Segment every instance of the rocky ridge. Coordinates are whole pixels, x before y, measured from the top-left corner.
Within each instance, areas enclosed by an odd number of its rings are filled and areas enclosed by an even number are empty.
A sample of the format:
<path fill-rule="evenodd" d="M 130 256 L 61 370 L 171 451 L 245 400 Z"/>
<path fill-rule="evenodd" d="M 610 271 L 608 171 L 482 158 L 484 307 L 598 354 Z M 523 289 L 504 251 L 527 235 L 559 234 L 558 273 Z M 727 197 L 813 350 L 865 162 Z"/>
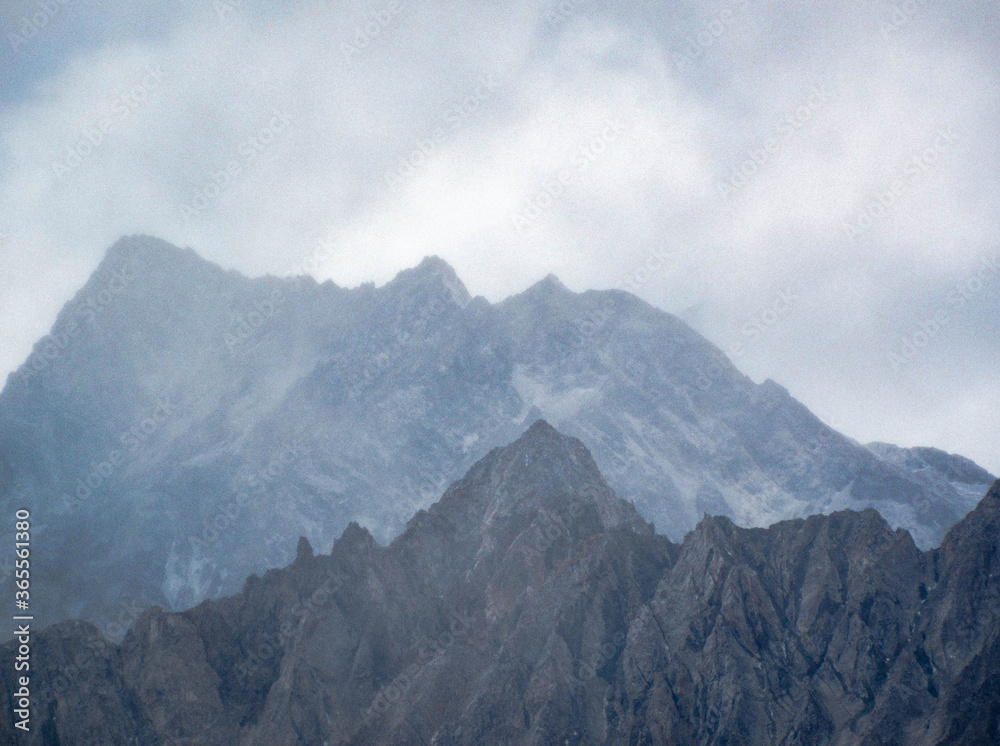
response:
<path fill-rule="evenodd" d="M 325 556 L 301 539 L 292 565 L 247 580 L 241 593 L 176 614 L 152 608 L 116 646 L 89 623 L 67 621 L 36 636 L 34 731 L 23 743 L 126 744 L 633 744 L 637 743 L 882 744 L 987 743 L 1000 739 L 1000 583 L 1000 483 L 931 551 L 920 551 L 906 531 L 892 529 L 875 510 L 845 511 L 746 530 L 724 517 L 705 517 L 679 545 L 660 535 L 607 486 L 583 443 L 537 421 L 516 443 L 490 452 L 387 547 L 352 523 Z M 11 734 L 12 646 L 0 651 L 0 733 Z"/>
<path fill-rule="evenodd" d="M 744 527 L 815 514 L 874 507 L 895 527 L 906 527 L 922 549 L 937 545 L 948 528 L 969 511 L 993 481 L 988 473 L 934 463 L 962 478 L 928 477 L 932 471 L 908 468 L 891 454 L 867 448 L 827 427 L 776 383 L 756 384 L 741 374 L 721 352 L 684 323 L 622 291 L 573 293 L 552 277 L 499 304 L 471 297 L 452 268 L 433 256 L 381 287 L 344 288 L 306 278 L 246 278 L 158 240 L 134 235 L 118 242 L 0 395 L 0 510 L 31 509 L 39 623 L 79 617 L 95 620 L 116 640 L 150 604 L 179 610 L 238 590 L 246 576 L 291 563 L 299 535 L 325 553 L 353 520 L 385 544 L 492 448 L 511 442 L 538 417 L 587 442 L 608 483 L 663 534 L 678 542 L 706 514 L 727 516 Z"/>

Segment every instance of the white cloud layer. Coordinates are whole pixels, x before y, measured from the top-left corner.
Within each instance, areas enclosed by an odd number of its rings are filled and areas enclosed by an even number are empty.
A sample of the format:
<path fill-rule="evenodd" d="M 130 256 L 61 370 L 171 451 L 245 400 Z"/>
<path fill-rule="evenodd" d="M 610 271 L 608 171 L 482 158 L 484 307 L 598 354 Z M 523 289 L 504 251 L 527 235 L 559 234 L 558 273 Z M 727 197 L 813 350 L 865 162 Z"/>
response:
<path fill-rule="evenodd" d="M 497 301 L 553 271 L 573 290 L 619 286 L 655 252 L 667 259 L 636 291 L 648 301 L 687 319 L 756 379 L 773 377 L 830 423 L 858 439 L 932 445 L 963 453 L 1000 473 L 1000 368 L 997 364 L 1000 273 L 987 271 L 998 258 L 998 53 L 985 30 L 997 27 L 996 11 L 973 3 L 803 3 L 690 2 L 659 10 L 600 2 L 522 2 L 497 6 L 452 0 L 436 4 L 303 2 L 275 10 L 246 2 L 186 2 L 157 15 L 154 33 L 131 3 L 96 43 L 93 30 L 116 8 L 95 0 L 66 12 L 10 58 L 27 93 L 6 97 L 0 113 L 0 372 L 15 369 L 119 234 L 150 232 L 248 274 L 288 274 L 326 240 L 337 247 L 316 275 L 345 284 L 385 280 L 432 252 L 450 260 L 472 291 Z M 79 27 L 79 43 L 54 62 L 39 51 Z M 949 322 L 919 347 L 921 325 L 945 309 Z M 0 21 L 14 32 L 24 14 L 8 7 Z M 953 295 L 978 276 L 981 288 L 958 303 Z"/>

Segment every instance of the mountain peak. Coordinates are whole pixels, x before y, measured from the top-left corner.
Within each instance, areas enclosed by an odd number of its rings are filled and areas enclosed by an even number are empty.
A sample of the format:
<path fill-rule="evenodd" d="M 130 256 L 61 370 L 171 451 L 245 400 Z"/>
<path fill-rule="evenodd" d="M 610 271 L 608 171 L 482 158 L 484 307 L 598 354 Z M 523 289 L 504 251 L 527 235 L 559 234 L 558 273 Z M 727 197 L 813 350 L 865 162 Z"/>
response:
<path fill-rule="evenodd" d="M 567 436 L 563 435 L 544 419 L 540 418 L 533 423 L 516 442 L 525 441 L 537 442 L 545 440 L 550 441 L 567 441 L 572 440 Z"/>
<path fill-rule="evenodd" d="M 355 521 L 351 521 L 340 537 L 335 543 L 335 547 L 340 551 L 354 552 L 355 553 L 365 549 L 372 549 L 377 547 L 378 545 L 368 529 L 360 525 Z"/>
<path fill-rule="evenodd" d="M 641 535 L 652 535 L 655 529 L 638 515 L 633 504 L 619 498 L 604 481 L 587 448 L 577 439 L 560 433 L 542 419 L 537 421 L 513 443 L 493 450 L 473 466 L 462 479 L 450 486 L 441 499 L 427 510 L 418 512 L 410 521 L 405 532 L 390 544 L 389 551 L 409 566 L 424 564 L 427 574 L 441 578 L 441 588 L 448 587 L 448 578 L 469 577 L 469 573 L 484 573 L 482 587 L 495 585 L 489 577 L 510 559 L 513 564 L 502 574 L 509 580 L 518 574 L 509 575 L 510 567 L 524 567 L 523 551 L 543 544 L 565 559 L 580 551 L 593 537 L 612 529 L 626 529 Z M 500 580 L 494 590 L 508 582 Z"/>
<path fill-rule="evenodd" d="M 306 537 L 302 536 L 299 540 L 297 547 L 296 562 L 311 559 L 314 555 L 313 549 L 310 543 Z"/>
<path fill-rule="evenodd" d="M 159 263 L 165 261 L 175 261 L 182 258 L 188 260 L 195 259 L 206 265 L 210 263 L 200 257 L 191 249 L 183 249 L 161 239 L 143 234 L 135 234 L 121 237 L 108 248 L 101 264 L 117 266 L 124 262 L 145 264 L 150 262 Z"/>
<path fill-rule="evenodd" d="M 389 285 L 401 287 L 426 288 L 443 286 L 450 294 L 454 302 L 461 307 L 466 306 L 472 299 L 466 287 L 450 264 L 436 255 L 426 256 L 416 267 L 400 271 Z"/>
<path fill-rule="evenodd" d="M 545 470 L 556 463 L 563 467 L 577 470 L 589 477 L 601 481 L 602 477 L 586 446 L 577 438 L 563 434 L 544 419 L 539 418 L 519 438 L 500 450 L 508 460 L 522 462 L 524 466 L 539 467 Z"/>
<path fill-rule="evenodd" d="M 954 551 L 955 547 L 960 546 L 965 542 L 970 542 L 974 536 L 992 543 L 996 542 L 997 529 L 1000 525 L 1000 479 L 997 479 L 978 503 L 977 507 L 949 530 L 945 537 L 942 547 L 945 551 Z"/>
<path fill-rule="evenodd" d="M 538 419 L 518 438 L 506 447 L 498 450 L 505 460 L 523 462 L 525 466 L 540 466 L 546 469 L 556 466 L 567 469 L 572 468 L 599 480 L 601 476 L 589 452 L 581 441 L 558 431 L 544 419 Z"/>
<path fill-rule="evenodd" d="M 549 296 L 557 294 L 573 294 L 559 279 L 555 274 L 549 273 L 543 278 L 528 288 L 526 292 L 535 295 L 544 295 Z"/>
<path fill-rule="evenodd" d="M 163 277 L 186 284 L 194 277 L 219 277 L 226 272 L 218 265 L 201 257 L 192 248 L 180 248 L 164 240 L 144 234 L 135 234 L 121 237 L 108 248 L 98 266 L 88 279 L 86 287 L 94 293 L 106 289 L 109 284 L 137 285 L 149 288 L 157 285 Z"/>
<path fill-rule="evenodd" d="M 565 287 L 555 275 L 550 273 L 518 294 L 510 296 L 501 302 L 498 307 L 506 318 L 512 330 L 524 341 L 535 338 L 544 347 L 551 349 L 550 341 L 537 335 L 536 331 L 568 320 L 572 323 L 579 323 L 588 312 L 589 294 L 577 294 Z"/>
<path fill-rule="evenodd" d="M 495 449 L 473 466 L 465 478 L 453 486 L 432 511 L 464 503 L 469 507 L 467 497 L 471 495 L 486 521 L 538 511 L 562 510 L 569 501 L 592 506 L 604 528 L 628 525 L 641 532 L 652 532 L 651 527 L 640 518 L 632 505 L 618 497 L 604 480 L 588 449 L 576 438 L 562 433 L 540 418 L 515 441 L 507 446 Z"/>
<path fill-rule="evenodd" d="M 436 255 L 429 255 L 424 257 L 415 269 L 430 272 L 446 273 L 455 276 L 456 274 L 453 268 L 446 260 Z"/>

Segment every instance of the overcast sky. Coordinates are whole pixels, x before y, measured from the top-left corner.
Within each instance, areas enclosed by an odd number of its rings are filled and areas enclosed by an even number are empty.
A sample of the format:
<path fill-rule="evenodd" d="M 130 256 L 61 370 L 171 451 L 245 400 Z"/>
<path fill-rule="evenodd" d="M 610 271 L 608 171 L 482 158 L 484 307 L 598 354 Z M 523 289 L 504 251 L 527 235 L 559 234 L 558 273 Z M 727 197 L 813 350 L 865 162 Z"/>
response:
<path fill-rule="evenodd" d="M 5 0 L 0 21 L 0 376 L 16 369 L 120 234 L 151 233 L 246 274 L 288 274 L 305 265 L 340 284 L 381 283 L 431 253 L 450 261 L 472 292 L 496 302 L 553 272 L 572 290 L 625 286 L 652 304 L 683 317 L 758 382 L 772 377 L 834 427 L 859 440 L 935 446 L 966 455 L 1000 474 L 1000 247 L 999 6 L 982 0 L 687 2 L 381 2 L 189 0 L 148 4 L 123 0 Z"/>

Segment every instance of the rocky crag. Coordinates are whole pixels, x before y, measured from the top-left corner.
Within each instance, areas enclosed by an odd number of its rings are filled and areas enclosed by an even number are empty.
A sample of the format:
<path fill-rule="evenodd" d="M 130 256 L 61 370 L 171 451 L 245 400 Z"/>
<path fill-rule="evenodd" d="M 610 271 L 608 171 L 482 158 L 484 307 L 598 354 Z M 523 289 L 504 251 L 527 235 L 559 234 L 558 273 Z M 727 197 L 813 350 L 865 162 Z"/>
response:
<path fill-rule="evenodd" d="M 552 276 L 499 304 L 471 297 L 449 265 L 432 257 L 381 287 L 344 288 L 306 278 L 247 278 L 156 239 L 138 236 L 120 240 L 0 394 L 0 511 L 31 510 L 36 559 L 33 604 L 40 624 L 78 616 L 98 622 L 115 639 L 152 603 L 179 610 L 238 590 L 246 576 L 291 563 L 299 535 L 325 553 L 352 521 L 364 526 L 383 544 L 397 537 L 415 511 L 426 508 L 490 449 L 512 441 L 538 417 L 587 443 L 609 484 L 663 534 L 678 542 L 706 514 L 729 516 L 740 526 L 760 526 L 813 514 L 874 507 L 895 527 L 906 527 L 922 549 L 938 545 L 945 531 L 972 509 L 993 477 L 956 457 L 863 447 L 826 426 L 773 381 L 757 385 L 739 372 L 720 351 L 679 320 L 622 291 L 572 293 Z M 0 574 L 10 577 L 12 557 L 0 563 Z"/>
<path fill-rule="evenodd" d="M 149 609 L 116 646 L 88 622 L 62 622 L 35 636 L 32 678 L 35 700 L 31 735 L 16 743 L 55 744 L 469 744 L 980 744 L 1000 741 L 1000 483 L 931 551 L 920 551 L 906 531 L 893 529 L 875 510 L 843 511 L 746 530 L 724 517 L 706 517 L 678 544 L 659 534 L 605 483 L 584 444 L 539 420 L 514 444 L 491 451 L 387 547 L 353 523 L 324 556 L 302 538 L 292 565 L 247 580 L 241 593 L 177 613 Z M 0 652 L 0 732 L 12 740 L 13 646 Z"/>

